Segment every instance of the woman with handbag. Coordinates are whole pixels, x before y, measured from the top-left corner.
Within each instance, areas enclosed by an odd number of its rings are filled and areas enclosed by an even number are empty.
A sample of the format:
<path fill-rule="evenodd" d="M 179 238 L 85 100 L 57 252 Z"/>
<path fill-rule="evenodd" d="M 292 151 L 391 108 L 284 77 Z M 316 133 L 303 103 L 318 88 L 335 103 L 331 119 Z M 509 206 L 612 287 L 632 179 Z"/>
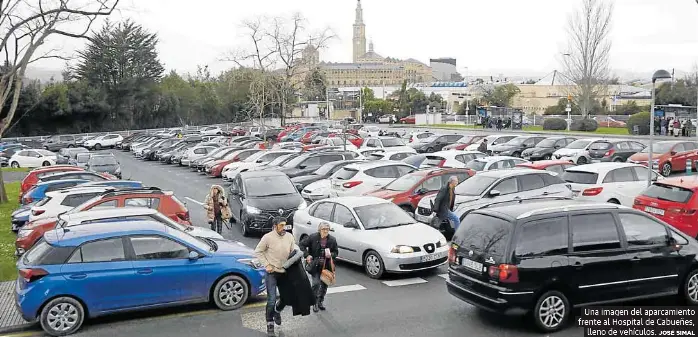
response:
<path fill-rule="evenodd" d="M 335 238 L 329 234 L 330 230 L 330 225 L 326 222 L 321 222 L 318 227 L 318 233 L 312 234 L 301 241 L 299 245 L 303 251 L 306 258 L 306 269 L 312 278 L 313 290 L 317 299 L 316 303 L 313 307 L 313 311 L 325 310 L 324 301 L 328 286 L 335 284 L 335 267 L 334 260 L 338 255 L 338 246 Z"/>
<path fill-rule="evenodd" d="M 230 211 L 223 187 L 216 185 L 212 185 L 209 194 L 207 195 L 203 206 L 207 212 L 207 219 L 210 225 L 211 229 L 221 234 L 222 230 L 222 225 L 224 220 L 229 220 L 230 216 Z"/>

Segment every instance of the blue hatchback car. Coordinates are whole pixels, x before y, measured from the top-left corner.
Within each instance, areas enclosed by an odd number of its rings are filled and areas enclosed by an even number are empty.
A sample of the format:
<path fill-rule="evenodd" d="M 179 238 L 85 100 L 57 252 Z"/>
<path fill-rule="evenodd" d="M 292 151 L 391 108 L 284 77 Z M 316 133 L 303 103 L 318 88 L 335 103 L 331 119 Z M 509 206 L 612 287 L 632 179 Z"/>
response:
<path fill-rule="evenodd" d="M 255 259 L 253 250 L 230 241 L 197 238 L 154 221 L 118 221 L 55 229 L 45 233 L 43 239 L 23 255 L 17 264 L 19 275 L 15 288 L 16 306 L 26 321 L 39 321 L 44 331 L 53 336 L 62 336 L 74 333 L 80 328 L 85 319 L 112 313 L 200 302 L 210 302 L 223 311 L 241 308 L 251 296 L 257 296 L 266 290 L 264 282 L 265 268 Z"/>

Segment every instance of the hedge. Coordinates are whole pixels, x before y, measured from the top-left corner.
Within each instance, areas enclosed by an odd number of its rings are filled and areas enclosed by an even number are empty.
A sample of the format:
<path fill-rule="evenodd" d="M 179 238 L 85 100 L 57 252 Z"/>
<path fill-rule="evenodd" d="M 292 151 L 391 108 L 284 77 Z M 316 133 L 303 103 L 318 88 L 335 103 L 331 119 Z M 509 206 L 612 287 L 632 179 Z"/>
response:
<path fill-rule="evenodd" d="M 544 121 L 543 126 L 543 130 L 566 130 L 567 128 L 567 123 L 565 119 L 554 117 L 556 118 L 546 118 Z"/>
<path fill-rule="evenodd" d="M 626 124 L 629 134 L 633 134 L 634 130 L 634 126 L 638 126 L 640 135 L 649 135 L 650 131 L 650 112 L 641 112 L 635 114 L 631 116 Z"/>
<path fill-rule="evenodd" d="M 571 125 L 570 126 L 570 130 L 572 131 L 595 132 L 598 128 L 598 123 L 597 121 L 593 119 L 585 118 L 586 119 L 577 120 L 573 121 Z"/>

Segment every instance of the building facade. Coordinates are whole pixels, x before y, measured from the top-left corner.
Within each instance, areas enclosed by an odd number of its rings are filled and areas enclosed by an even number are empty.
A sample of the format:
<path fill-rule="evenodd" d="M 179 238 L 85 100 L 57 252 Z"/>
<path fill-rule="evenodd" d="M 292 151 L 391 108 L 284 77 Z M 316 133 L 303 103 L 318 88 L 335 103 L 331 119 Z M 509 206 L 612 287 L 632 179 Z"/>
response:
<path fill-rule="evenodd" d="M 435 81 L 456 81 L 463 80 L 457 70 L 457 62 L 455 58 L 438 58 L 436 59 L 430 59 L 430 66 L 432 70 L 433 77 Z"/>

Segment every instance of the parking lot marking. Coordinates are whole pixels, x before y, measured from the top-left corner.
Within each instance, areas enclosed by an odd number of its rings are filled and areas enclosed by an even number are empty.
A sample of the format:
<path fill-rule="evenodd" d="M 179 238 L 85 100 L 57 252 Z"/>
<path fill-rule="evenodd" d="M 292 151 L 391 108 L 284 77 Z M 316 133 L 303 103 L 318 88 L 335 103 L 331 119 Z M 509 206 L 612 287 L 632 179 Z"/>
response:
<path fill-rule="evenodd" d="M 417 277 L 418 278 L 411 278 L 398 280 L 384 281 L 382 283 L 387 286 L 392 287 L 399 286 L 403 286 L 417 284 L 427 283 L 428 281 L 425 280 Z"/>
<path fill-rule="evenodd" d="M 448 273 L 444 273 L 446 274 L 439 274 L 438 276 L 440 277 L 448 280 L 449 278 L 449 277 Z"/>
<path fill-rule="evenodd" d="M 197 204 L 202 206 L 204 205 L 203 203 L 199 201 L 188 197 L 183 197 L 186 199 Z"/>
<path fill-rule="evenodd" d="M 41 332 L 35 331 L 28 331 L 26 332 L 22 332 L 10 334 L 2 335 L 0 335 L 0 337 L 22 337 L 37 336 L 41 336 L 42 334 Z"/>
<path fill-rule="evenodd" d="M 328 288 L 327 293 L 327 294 L 331 294 L 347 292 L 355 291 L 366 290 L 366 288 L 358 284 L 353 284 L 355 285 L 351 285 L 332 287 Z"/>

